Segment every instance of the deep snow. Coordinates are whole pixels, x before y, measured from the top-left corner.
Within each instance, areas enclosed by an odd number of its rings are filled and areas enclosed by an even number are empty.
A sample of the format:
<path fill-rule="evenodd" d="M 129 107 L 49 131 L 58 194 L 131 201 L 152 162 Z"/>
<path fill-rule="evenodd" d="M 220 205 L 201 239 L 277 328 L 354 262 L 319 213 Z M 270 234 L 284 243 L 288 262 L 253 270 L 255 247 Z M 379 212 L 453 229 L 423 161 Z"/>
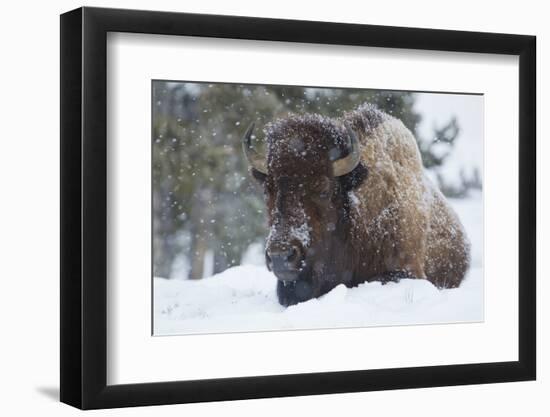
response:
<path fill-rule="evenodd" d="M 242 265 L 228 269 L 220 274 L 198 281 L 167 280 L 162 278 L 154 278 L 154 335 L 254 331 L 369 326 L 469 322 L 483 321 L 483 214 L 481 193 L 476 193 L 468 199 L 450 201 L 464 225 L 472 243 L 472 265 L 465 280 L 458 289 L 439 290 L 425 280 L 404 279 L 399 282 L 382 285 L 378 282 L 366 283 L 350 289 L 340 285 L 324 296 L 286 308 L 279 305 L 275 292 L 276 278 L 262 265 Z"/>

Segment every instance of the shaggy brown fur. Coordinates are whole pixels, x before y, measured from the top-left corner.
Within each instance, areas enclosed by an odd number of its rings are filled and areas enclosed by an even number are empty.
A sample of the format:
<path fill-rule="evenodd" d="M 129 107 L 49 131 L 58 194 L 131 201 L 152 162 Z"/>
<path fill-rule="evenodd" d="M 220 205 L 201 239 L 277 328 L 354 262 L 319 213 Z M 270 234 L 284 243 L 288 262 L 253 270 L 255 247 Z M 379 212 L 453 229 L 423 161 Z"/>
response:
<path fill-rule="evenodd" d="M 385 281 L 408 277 L 427 279 L 440 288 L 458 287 L 468 269 L 470 245 L 461 223 L 442 195 L 424 174 L 419 151 L 412 133 L 398 120 L 369 105 L 364 105 L 337 120 L 315 115 L 293 116 L 274 122 L 266 128 L 268 173 L 264 175 L 254 169 L 252 174 L 265 185 L 270 233 L 266 245 L 268 249 L 273 246 L 298 245 L 304 253 L 299 279 L 292 283 L 278 281 L 278 292 L 280 303 L 287 305 L 322 295 L 341 283 L 350 287 L 366 281 L 380 280 Z M 361 163 L 350 173 L 340 177 L 333 177 L 331 157 L 334 152 L 345 152 L 346 122 L 360 140 Z"/>

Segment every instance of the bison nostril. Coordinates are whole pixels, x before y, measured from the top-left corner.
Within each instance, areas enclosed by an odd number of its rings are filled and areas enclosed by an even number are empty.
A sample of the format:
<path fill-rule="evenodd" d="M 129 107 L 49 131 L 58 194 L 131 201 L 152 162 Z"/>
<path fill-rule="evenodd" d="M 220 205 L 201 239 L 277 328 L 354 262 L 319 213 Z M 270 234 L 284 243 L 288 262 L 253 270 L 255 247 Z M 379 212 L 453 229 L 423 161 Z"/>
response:
<path fill-rule="evenodd" d="M 300 268 L 301 264 L 303 260 L 303 253 L 300 247 L 295 245 L 294 245 L 289 248 L 287 259 L 288 264 L 295 268 Z"/>
<path fill-rule="evenodd" d="M 298 255 L 298 252 L 296 248 L 295 247 L 291 247 L 289 250 L 287 260 L 290 262 L 294 262 L 296 259 Z"/>

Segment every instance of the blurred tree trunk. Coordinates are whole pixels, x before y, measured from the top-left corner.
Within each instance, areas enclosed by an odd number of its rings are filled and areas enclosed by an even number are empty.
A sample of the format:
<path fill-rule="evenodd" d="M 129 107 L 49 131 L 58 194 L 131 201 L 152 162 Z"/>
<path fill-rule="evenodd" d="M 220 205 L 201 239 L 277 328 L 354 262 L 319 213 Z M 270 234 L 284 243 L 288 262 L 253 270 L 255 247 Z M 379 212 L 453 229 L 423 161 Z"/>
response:
<path fill-rule="evenodd" d="M 191 263 L 191 267 L 189 277 L 191 279 L 202 279 L 204 276 L 204 266 L 206 254 L 209 247 L 209 234 L 211 235 L 211 221 L 212 216 L 211 197 L 212 191 L 205 185 L 201 181 L 197 185 L 197 190 L 193 195 L 193 199 L 190 222 L 192 226 Z"/>
<path fill-rule="evenodd" d="M 170 278 L 172 263 L 176 254 L 176 248 L 173 243 L 175 230 L 174 217 L 170 206 L 167 207 L 166 203 L 161 197 L 167 193 L 166 187 L 166 183 L 153 188 L 153 211 L 154 215 L 153 220 L 153 251 L 154 255 L 153 264 L 153 274 L 157 277 Z"/>
<path fill-rule="evenodd" d="M 220 273 L 227 269 L 229 266 L 226 255 L 223 253 L 221 249 L 217 249 L 214 255 L 214 268 L 213 273 L 215 274 Z"/>
<path fill-rule="evenodd" d="M 202 279 L 204 274 L 204 266 L 205 258 L 207 250 L 207 244 L 206 237 L 203 230 L 197 230 L 197 233 L 193 237 L 193 241 L 191 255 L 192 255 L 191 264 L 191 271 L 190 269 L 189 279 Z"/>

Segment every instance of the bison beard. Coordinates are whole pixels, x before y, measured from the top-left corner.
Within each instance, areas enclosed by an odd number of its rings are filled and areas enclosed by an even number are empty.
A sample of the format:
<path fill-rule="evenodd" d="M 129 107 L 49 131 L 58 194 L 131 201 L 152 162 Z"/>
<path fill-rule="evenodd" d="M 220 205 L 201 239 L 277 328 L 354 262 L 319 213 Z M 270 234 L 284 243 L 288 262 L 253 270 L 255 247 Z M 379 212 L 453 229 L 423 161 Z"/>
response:
<path fill-rule="evenodd" d="M 255 179 L 264 186 L 270 231 L 266 244 L 266 265 L 278 277 L 277 292 L 279 302 L 286 306 L 321 296 L 340 284 L 351 287 L 367 281 L 396 281 L 403 277 L 427 279 L 440 288 L 457 287 L 463 279 L 469 264 L 469 243 L 460 222 L 439 191 L 425 178 L 418 148 L 411 133 L 401 122 L 369 105 L 365 105 L 337 120 L 317 115 L 290 116 L 271 123 L 265 129 L 267 156 L 260 155 L 250 143 L 254 125 L 250 126 L 243 138 L 243 147 Z"/>
<path fill-rule="evenodd" d="M 303 301 L 310 300 L 313 296 L 313 289 L 311 283 L 302 278 L 294 281 L 277 281 L 277 294 L 279 302 L 285 306 L 293 305 Z"/>

